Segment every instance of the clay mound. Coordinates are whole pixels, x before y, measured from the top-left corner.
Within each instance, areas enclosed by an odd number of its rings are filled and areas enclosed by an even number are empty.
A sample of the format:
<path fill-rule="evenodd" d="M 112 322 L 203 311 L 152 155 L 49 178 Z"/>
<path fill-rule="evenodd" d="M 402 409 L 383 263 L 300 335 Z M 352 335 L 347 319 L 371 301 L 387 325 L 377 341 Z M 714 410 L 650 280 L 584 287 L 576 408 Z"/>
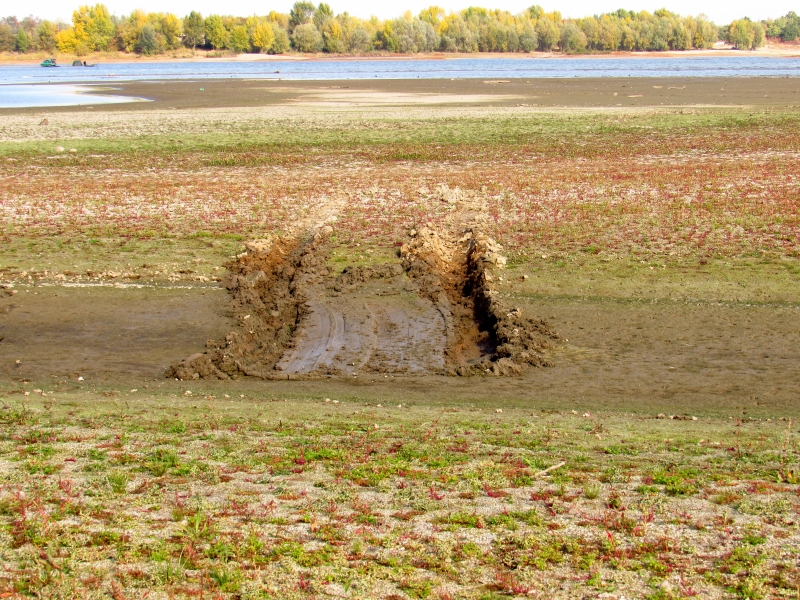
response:
<path fill-rule="evenodd" d="M 300 379 L 330 376 L 356 376 L 360 373 L 395 374 L 519 375 L 525 366 L 547 366 L 543 353 L 556 338 L 542 321 L 523 316 L 521 309 L 505 306 L 494 287 L 495 271 L 506 264 L 499 245 L 488 237 L 470 230 L 458 239 L 427 226 L 413 232 L 401 251 L 402 264 L 395 263 L 348 267 L 338 274 L 327 263 L 331 228 L 326 226 L 303 242 L 261 241 L 246 243 L 247 252 L 228 265 L 231 273 L 226 284 L 232 299 L 232 314 L 240 327 L 220 342 L 208 341 L 206 352 L 193 355 L 170 368 L 168 375 L 180 379 L 226 379 L 246 375 L 269 379 Z"/>
<path fill-rule="evenodd" d="M 489 330 L 495 349 L 495 359 L 500 370 L 509 369 L 513 371 L 517 368 L 526 365 L 538 367 L 551 366 L 544 357 L 543 352 L 552 347 L 553 341 L 558 339 L 558 335 L 551 331 L 543 320 L 524 316 L 520 307 L 510 307 L 500 299 L 498 291 L 494 288 L 495 276 L 494 269 L 505 267 L 506 258 L 499 254 L 500 246 L 490 238 L 482 234 L 473 234 L 469 240 L 467 249 L 468 277 L 466 294 L 474 299 L 477 320 Z"/>
<path fill-rule="evenodd" d="M 500 254 L 501 246 L 484 234 L 468 230 L 458 241 L 427 226 L 410 233 L 411 240 L 401 248 L 404 269 L 418 285 L 419 293 L 433 302 L 443 313 L 448 326 L 448 345 L 446 352 L 448 372 L 464 376 L 484 374 L 503 375 L 519 375 L 525 366 L 549 366 L 543 354 L 558 337 L 550 331 L 544 321 L 523 316 L 520 308 L 508 307 L 500 298 L 494 284 L 496 276 L 494 270 L 505 268 L 506 258 Z"/>
<path fill-rule="evenodd" d="M 280 241 L 247 245 L 248 251 L 226 266 L 230 271 L 226 286 L 231 296 L 233 318 L 239 321 L 240 330 L 228 334 L 223 342 L 207 342 L 208 349 L 204 355 L 194 355 L 169 368 L 167 375 L 181 379 L 220 378 L 236 377 L 241 374 L 267 378 L 273 378 L 275 365 L 292 345 L 297 325 L 307 307 L 308 299 L 307 286 L 329 274 L 325 263 L 327 255 L 327 232 L 319 232 L 303 244 Z"/>
<path fill-rule="evenodd" d="M 333 288 L 335 292 L 341 292 L 349 290 L 357 286 L 364 284 L 373 279 L 388 279 L 399 276 L 403 273 L 403 269 L 400 265 L 394 264 L 385 264 L 374 266 L 354 266 L 346 267 L 336 279 Z"/>

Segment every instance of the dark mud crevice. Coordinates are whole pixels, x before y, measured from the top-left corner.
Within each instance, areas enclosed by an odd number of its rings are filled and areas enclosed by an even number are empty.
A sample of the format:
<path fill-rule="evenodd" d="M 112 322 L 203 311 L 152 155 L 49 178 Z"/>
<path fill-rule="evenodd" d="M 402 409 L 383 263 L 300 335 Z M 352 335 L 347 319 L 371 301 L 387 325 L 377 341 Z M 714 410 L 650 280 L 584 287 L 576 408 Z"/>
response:
<path fill-rule="evenodd" d="M 495 267 L 505 266 L 505 259 L 498 253 L 500 248 L 492 239 L 480 234 L 473 234 L 469 241 L 467 252 L 468 275 L 465 287 L 465 296 L 471 297 L 475 304 L 475 318 L 482 328 L 489 332 L 494 349 L 494 357 L 500 369 L 514 371 L 516 367 L 528 366 L 541 367 L 552 366 L 544 357 L 544 351 L 552 347 L 554 341 L 559 339 L 558 335 L 551 331 L 544 320 L 525 316 L 520 307 L 511 307 L 501 300 L 494 284 L 497 277 Z"/>

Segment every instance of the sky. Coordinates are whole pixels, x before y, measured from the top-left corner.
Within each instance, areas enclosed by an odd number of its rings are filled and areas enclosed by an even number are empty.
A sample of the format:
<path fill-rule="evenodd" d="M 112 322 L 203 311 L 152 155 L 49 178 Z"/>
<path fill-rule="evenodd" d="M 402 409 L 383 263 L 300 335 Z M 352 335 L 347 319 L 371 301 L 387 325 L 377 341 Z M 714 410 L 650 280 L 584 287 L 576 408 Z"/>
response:
<path fill-rule="evenodd" d="M 516 14 L 531 5 L 540 3 L 546 11 L 558 10 L 566 17 L 578 17 L 613 11 L 621 7 L 630 10 L 647 10 L 651 12 L 659 8 L 665 8 L 682 15 L 695 15 L 704 14 L 720 25 L 745 16 L 758 20 L 782 16 L 791 10 L 800 11 L 797 0 L 762 0 L 758 2 L 745 0 L 560 0 L 556 3 L 548 3 L 541 0 L 438 0 L 399 0 L 392 2 L 376 2 L 372 0 L 327 0 L 335 13 L 346 12 L 363 19 L 373 15 L 382 19 L 399 16 L 409 9 L 416 15 L 421 9 L 435 3 L 449 11 L 458 11 L 471 5 L 503 9 Z M 148 12 L 172 12 L 182 17 L 192 10 L 200 11 L 204 15 L 215 13 L 242 16 L 253 14 L 266 14 L 270 11 L 288 12 L 295 0 L 278 0 L 266 3 L 260 0 L 143 0 L 29 0 L 22 5 L 7 5 L 0 12 L 10 14 L 15 7 L 18 12 L 15 16 L 21 18 L 30 14 L 43 18 L 70 21 L 72 10 L 80 4 L 91 4 L 102 1 L 112 14 L 122 15 L 141 8 Z"/>

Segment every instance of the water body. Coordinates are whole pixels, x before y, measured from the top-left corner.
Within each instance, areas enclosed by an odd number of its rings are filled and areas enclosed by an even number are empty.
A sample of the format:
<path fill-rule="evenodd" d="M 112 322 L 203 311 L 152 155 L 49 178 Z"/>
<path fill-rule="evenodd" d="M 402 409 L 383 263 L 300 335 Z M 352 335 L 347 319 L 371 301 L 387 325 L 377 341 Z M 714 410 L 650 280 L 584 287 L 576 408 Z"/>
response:
<path fill-rule="evenodd" d="M 577 58 L 573 57 L 545 58 L 533 57 L 493 58 L 472 58 L 441 60 L 338 60 L 304 61 L 266 60 L 257 61 L 151 62 L 116 64 L 102 64 L 90 69 L 74 67 L 44 68 L 36 66 L 0 66 L 0 84 L 105 82 L 117 80 L 214 79 L 226 78 L 312 80 L 451 78 L 564 78 L 587 77 L 729 77 L 744 76 L 800 77 L 800 58 L 752 57 L 742 54 L 732 56 L 686 57 Z"/>
<path fill-rule="evenodd" d="M 87 86 L 46 84 L 42 85 L 13 85 L 0 85 L 0 108 L 45 107 L 68 106 L 90 106 L 98 104 L 114 104 L 143 100 L 138 98 L 99 95 L 94 92 L 98 90 Z"/>

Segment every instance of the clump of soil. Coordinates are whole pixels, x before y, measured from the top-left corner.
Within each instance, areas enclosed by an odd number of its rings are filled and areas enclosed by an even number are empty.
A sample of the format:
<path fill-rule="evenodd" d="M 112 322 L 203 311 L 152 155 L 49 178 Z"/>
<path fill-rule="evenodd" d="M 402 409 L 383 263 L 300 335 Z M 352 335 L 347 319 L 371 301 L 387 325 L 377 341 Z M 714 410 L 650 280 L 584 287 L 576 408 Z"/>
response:
<path fill-rule="evenodd" d="M 249 251 L 226 266 L 230 271 L 226 286 L 231 295 L 233 318 L 239 321 L 240 329 L 227 335 L 223 342 L 207 342 L 208 350 L 203 354 L 195 354 L 170 368 L 167 375 L 180 379 L 218 378 L 225 379 L 242 374 L 272 379 L 275 375 L 274 368 L 285 352 L 293 346 L 293 338 L 299 322 L 307 308 L 309 286 L 327 276 L 328 235 L 333 231 L 330 227 L 324 227 L 308 240 L 301 243 L 278 240 L 270 244 L 261 242 L 247 246 Z"/>
<path fill-rule="evenodd" d="M 332 289 L 336 292 L 343 292 L 365 283 L 373 279 L 388 279 L 399 276 L 403 273 L 403 268 L 397 264 L 384 264 L 372 266 L 352 266 L 346 267 L 336 279 Z"/>
<path fill-rule="evenodd" d="M 505 268 L 506 258 L 500 254 L 501 246 L 483 234 L 469 230 L 458 240 L 424 226 L 418 231 L 411 231 L 411 240 L 401 248 L 404 269 L 417 285 L 418 293 L 435 304 L 446 320 L 448 345 L 445 351 L 448 373 L 462 375 L 519 375 L 524 366 L 550 366 L 542 354 L 559 337 L 549 330 L 544 321 L 523 316 L 521 308 L 508 306 L 500 298 L 494 284 L 497 277 L 495 269 Z"/>

